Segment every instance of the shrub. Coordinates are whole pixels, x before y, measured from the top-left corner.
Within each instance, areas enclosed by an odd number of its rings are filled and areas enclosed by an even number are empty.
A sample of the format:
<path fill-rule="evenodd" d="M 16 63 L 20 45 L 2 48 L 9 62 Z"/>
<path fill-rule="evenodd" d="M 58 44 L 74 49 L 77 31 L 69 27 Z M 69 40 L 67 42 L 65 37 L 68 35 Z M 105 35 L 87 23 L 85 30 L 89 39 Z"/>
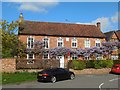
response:
<path fill-rule="evenodd" d="M 77 70 L 81 70 L 85 69 L 86 65 L 85 62 L 81 61 L 74 60 L 73 63 L 73 69 Z"/>
<path fill-rule="evenodd" d="M 113 60 L 113 63 L 116 64 L 120 64 L 120 60 Z"/>
<path fill-rule="evenodd" d="M 107 64 L 106 68 L 111 68 L 112 67 L 114 63 L 113 64 L 113 60 L 107 60 Z"/>
<path fill-rule="evenodd" d="M 102 67 L 101 66 L 101 62 L 99 61 L 94 61 L 94 68 L 97 69 L 101 69 Z"/>
<path fill-rule="evenodd" d="M 101 60 L 97 61 L 94 61 L 94 68 L 96 69 L 107 68 L 111 68 L 113 65 L 113 60 Z"/>
<path fill-rule="evenodd" d="M 97 69 L 105 68 L 107 64 L 106 60 L 96 60 L 98 61 L 94 61 L 94 68 Z"/>
<path fill-rule="evenodd" d="M 86 62 L 86 68 L 94 68 L 94 60 L 89 60 L 87 61 Z"/>

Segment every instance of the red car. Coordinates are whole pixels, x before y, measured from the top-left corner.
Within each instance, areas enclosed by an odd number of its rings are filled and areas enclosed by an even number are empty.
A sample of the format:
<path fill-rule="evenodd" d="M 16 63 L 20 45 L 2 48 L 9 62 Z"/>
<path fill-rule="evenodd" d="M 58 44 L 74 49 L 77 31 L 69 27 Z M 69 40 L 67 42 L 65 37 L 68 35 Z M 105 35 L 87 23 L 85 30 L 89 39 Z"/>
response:
<path fill-rule="evenodd" d="M 120 74 L 120 64 L 117 64 L 113 65 L 112 70 L 111 68 L 111 73 L 113 73 Z"/>

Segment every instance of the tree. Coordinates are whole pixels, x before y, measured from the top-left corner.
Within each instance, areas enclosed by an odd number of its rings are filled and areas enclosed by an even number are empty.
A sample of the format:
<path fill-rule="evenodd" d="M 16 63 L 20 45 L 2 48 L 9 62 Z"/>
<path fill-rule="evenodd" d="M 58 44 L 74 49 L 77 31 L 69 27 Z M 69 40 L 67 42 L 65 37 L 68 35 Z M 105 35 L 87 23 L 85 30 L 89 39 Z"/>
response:
<path fill-rule="evenodd" d="M 7 58 L 11 57 L 18 56 L 18 52 L 20 56 L 20 52 L 22 55 L 21 51 L 22 52 L 24 48 L 24 44 L 23 46 L 22 41 L 21 43 L 18 39 L 17 33 L 19 24 L 19 22 L 15 21 L 16 22 L 11 21 L 13 22 L 9 23 L 5 20 L 0 23 L 2 27 L 2 58 Z"/>

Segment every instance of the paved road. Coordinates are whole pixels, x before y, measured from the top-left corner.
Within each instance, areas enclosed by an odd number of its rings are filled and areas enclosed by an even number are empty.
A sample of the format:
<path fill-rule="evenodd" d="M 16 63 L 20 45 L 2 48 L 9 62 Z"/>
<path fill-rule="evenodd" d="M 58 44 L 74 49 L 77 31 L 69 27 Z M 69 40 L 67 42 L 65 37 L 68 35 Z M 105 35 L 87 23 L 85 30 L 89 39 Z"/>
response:
<path fill-rule="evenodd" d="M 14 85 L 4 85 L 3 88 L 100 88 L 98 89 L 102 90 L 102 88 L 118 88 L 119 85 L 118 84 L 120 84 L 120 83 L 118 83 L 118 79 L 120 82 L 120 76 L 111 74 L 107 74 L 103 75 L 76 75 L 76 78 L 73 80 L 67 80 L 61 81 L 54 83 L 46 83 L 34 81 L 33 82 L 25 83 Z"/>

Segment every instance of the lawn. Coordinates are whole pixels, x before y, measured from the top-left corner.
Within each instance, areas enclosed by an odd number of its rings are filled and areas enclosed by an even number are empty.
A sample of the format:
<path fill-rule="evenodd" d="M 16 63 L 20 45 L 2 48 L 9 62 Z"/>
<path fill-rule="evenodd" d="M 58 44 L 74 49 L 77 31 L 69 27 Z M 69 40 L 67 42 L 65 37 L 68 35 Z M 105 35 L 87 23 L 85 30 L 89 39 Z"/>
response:
<path fill-rule="evenodd" d="M 37 80 L 37 74 L 36 73 L 22 72 L 17 72 L 13 73 L 2 73 L 2 84 L 13 84 L 17 83 L 18 84 L 23 82 L 27 82 Z"/>

